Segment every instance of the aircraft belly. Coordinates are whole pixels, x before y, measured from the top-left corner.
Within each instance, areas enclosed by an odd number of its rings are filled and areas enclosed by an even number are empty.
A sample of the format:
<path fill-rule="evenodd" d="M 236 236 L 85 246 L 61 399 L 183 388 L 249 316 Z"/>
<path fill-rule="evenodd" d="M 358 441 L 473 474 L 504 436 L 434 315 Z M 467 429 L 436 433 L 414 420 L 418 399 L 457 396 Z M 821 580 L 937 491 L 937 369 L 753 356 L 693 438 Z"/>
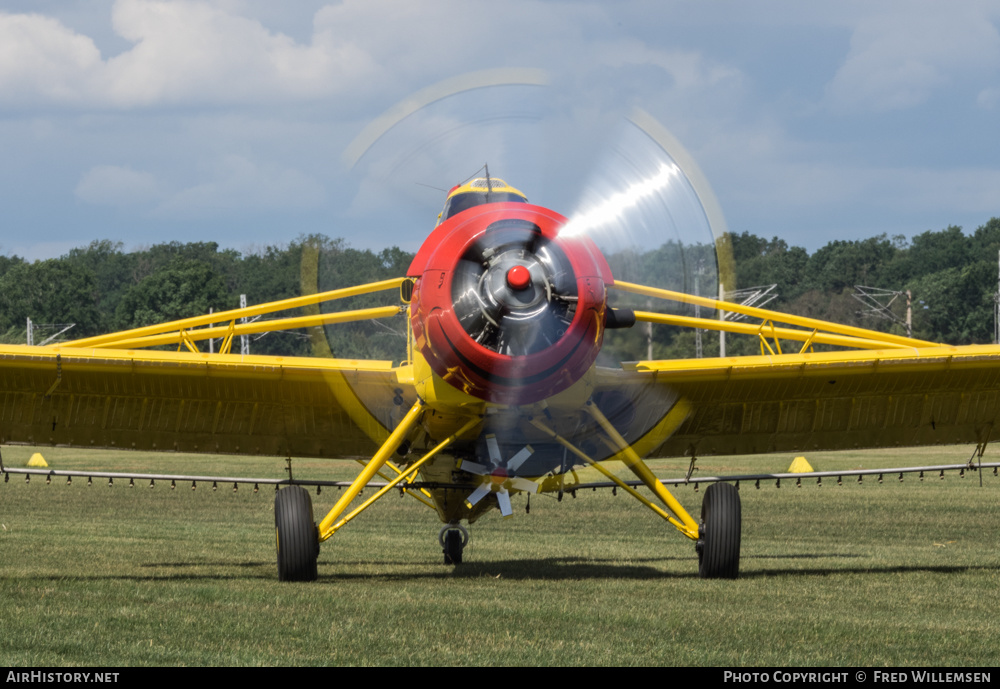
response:
<path fill-rule="evenodd" d="M 419 471 L 420 481 L 442 486 L 428 489 L 442 523 L 457 523 L 465 519 L 471 524 L 484 514 L 496 508 L 497 502 L 490 496 L 470 508 L 464 501 L 474 489 L 477 477 L 465 474 L 455 469 L 457 460 L 454 456 L 442 453 L 426 464 Z M 442 487 L 451 485 L 455 487 Z"/>

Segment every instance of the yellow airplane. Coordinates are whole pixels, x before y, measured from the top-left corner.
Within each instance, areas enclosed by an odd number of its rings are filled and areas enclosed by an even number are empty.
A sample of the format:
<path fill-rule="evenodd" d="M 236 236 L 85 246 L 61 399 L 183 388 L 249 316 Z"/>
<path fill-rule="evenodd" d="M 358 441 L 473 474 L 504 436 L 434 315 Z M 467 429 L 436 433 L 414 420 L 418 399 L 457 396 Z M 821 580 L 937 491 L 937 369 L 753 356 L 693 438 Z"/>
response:
<path fill-rule="evenodd" d="M 740 561 L 741 507 L 736 481 L 753 477 L 709 477 L 699 519 L 682 506 L 645 462 L 649 458 L 966 443 L 976 443 L 979 455 L 1000 431 L 1000 346 L 947 346 L 618 280 L 594 241 L 553 210 L 529 203 L 523 193 L 488 174 L 451 189 L 440 218 L 404 277 L 44 347 L 0 345 L 0 443 L 311 458 L 364 458 L 363 467 L 324 516 L 316 521 L 308 490 L 287 479 L 275 498 L 276 550 L 280 580 L 315 580 L 320 545 L 389 491 L 400 490 L 431 507 L 444 524 L 439 537 L 447 563 L 461 563 L 469 524 L 494 509 L 509 518 L 515 493 L 568 492 L 599 483 L 626 492 L 695 543 L 702 578 L 736 578 Z M 231 352 L 235 338 L 252 333 L 402 316 L 408 324 L 407 358 L 398 362 L 240 355 Z M 636 361 L 609 368 L 597 364 L 607 330 L 631 326 L 638 321 L 747 334 L 759 340 L 760 356 Z M 652 304 L 680 303 L 745 315 L 756 324 L 610 306 L 613 294 L 636 295 Z M 378 291 L 390 295 L 386 306 L 322 313 L 318 305 Z M 304 316 L 247 323 L 245 318 L 303 307 Z M 219 353 L 202 352 L 197 343 L 222 337 Z M 378 491 L 356 506 L 355 498 L 379 476 Z M 814 345 L 833 345 L 838 351 L 814 351 Z M 177 352 L 149 348 L 176 344 Z"/>

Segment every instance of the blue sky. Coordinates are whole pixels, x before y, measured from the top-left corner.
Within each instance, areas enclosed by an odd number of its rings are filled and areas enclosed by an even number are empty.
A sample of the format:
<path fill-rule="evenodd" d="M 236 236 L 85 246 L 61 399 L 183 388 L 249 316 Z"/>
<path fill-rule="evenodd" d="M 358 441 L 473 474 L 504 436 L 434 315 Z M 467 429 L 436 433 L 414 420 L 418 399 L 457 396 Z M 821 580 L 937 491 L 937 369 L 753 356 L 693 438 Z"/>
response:
<path fill-rule="evenodd" d="M 730 229 L 783 238 L 812 251 L 831 240 L 918 233 L 957 223 L 969 233 L 1000 211 L 1000 3 L 907 1 L 814 3 L 788 2 L 444 2 L 214 0 L 166 2 L 143 0 L 1 0 L 0 22 L 0 252 L 36 259 L 56 256 L 96 239 L 120 240 L 129 248 L 168 241 L 212 241 L 241 250 L 287 242 L 309 232 L 344 238 L 355 248 L 418 247 L 433 223 L 447 189 L 488 161 L 491 171 L 525 191 L 531 200 L 570 215 L 617 140 L 621 117 L 640 107 L 670 131 L 696 160 L 718 199 Z M 344 154 L 371 123 L 414 95 L 473 72 L 504 70 L 541 75 L 544 86 L 511 83 L 465 90 L 428 104 L 390 129 L 352 166 Z"/>

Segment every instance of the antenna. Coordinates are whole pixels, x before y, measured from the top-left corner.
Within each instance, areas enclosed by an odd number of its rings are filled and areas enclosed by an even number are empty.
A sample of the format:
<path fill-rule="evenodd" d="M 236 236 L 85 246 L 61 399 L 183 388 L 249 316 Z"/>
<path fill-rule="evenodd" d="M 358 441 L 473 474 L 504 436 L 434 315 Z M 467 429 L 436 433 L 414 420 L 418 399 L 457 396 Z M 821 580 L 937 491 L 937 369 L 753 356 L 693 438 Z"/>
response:
<path fill-rule="evenodd" d="M 433 189 L 444 193 L 448 193 L 448 190 L 431 185 L 419 182 L 414 182 L 415 185 L 421 186 Z"/>

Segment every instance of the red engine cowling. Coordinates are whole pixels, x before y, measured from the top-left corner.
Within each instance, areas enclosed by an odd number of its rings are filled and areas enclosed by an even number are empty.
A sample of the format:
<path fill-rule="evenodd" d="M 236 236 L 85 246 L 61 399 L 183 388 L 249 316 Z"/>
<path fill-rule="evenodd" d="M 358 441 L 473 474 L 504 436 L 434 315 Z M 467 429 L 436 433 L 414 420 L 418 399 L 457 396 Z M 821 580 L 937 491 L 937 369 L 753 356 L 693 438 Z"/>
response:
<path fill-rule="evenodd" d="M 523 203 L 496 203 L 477 206 L 454 216 L 437 227 L 418 252 L 407 274 L 417 279 L 411 301 L 411 317 L 415 343 L 435 373 L 460 390 L 487 401 L 506 404 L 524 404 L 542 400 L 571 386 L 592 366 L 601 347 L 605 327 L 606 288 L 612 281 L 610 268 L 592 241 L 583 237 L 559 238 L 558 233 L 567 218 L 545 208 Z"/>

